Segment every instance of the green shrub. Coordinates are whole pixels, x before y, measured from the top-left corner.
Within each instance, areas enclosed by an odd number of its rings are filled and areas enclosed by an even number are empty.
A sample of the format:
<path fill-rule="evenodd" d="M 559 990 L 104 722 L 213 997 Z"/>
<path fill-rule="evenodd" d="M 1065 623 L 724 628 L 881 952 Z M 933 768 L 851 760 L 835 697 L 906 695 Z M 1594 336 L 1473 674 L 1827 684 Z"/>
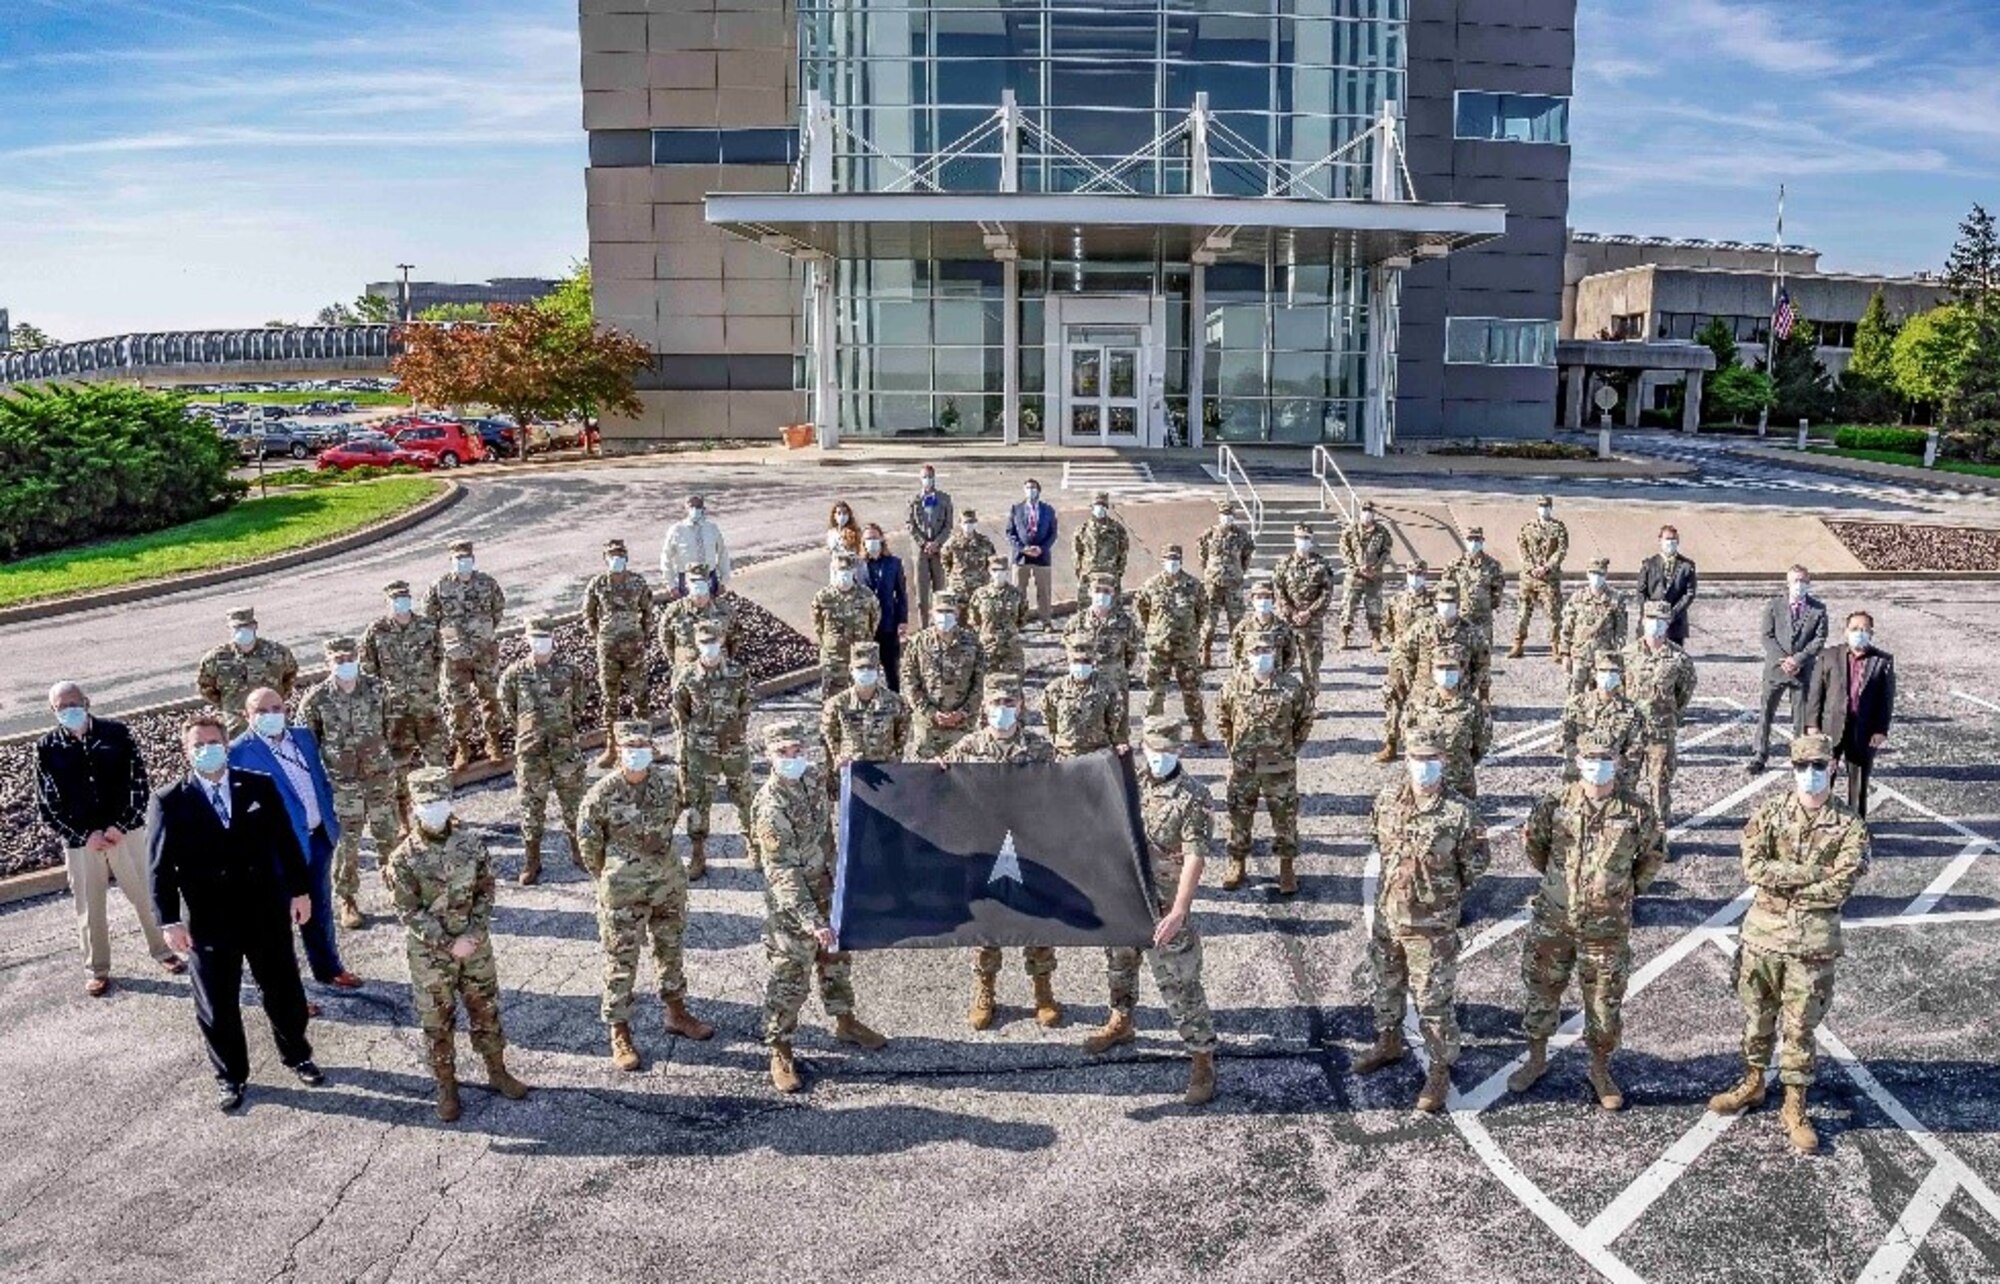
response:
<path fill-rule="evenodd" d="M 262 479 L 265 486 L 302 487 L 321 488 L 371 480 L 388 476 L 420 475 L 423 471 L 414 465 L 400 464 L 389 466 L 363 466 L 349 470 L 290 468 L 266 474 Z"/>
<path fill-rule="evenodd" d="M 112 536 L 142 534 L 228 509 L 248 489 L 229 475 L 237 463 L 235 450 L 206 423 L 189 415 L 181 397 L 119 385 L 29 387 L 0 398 L 0 562 Z"/>
<path fill-rule="evenodd" d="M 1929 435 L 1926 430 L 1887 426 L 1844 426 L 1835 431 L 1835 445 L 1840 448 L 1873 450 L 1923 456 Z"/>

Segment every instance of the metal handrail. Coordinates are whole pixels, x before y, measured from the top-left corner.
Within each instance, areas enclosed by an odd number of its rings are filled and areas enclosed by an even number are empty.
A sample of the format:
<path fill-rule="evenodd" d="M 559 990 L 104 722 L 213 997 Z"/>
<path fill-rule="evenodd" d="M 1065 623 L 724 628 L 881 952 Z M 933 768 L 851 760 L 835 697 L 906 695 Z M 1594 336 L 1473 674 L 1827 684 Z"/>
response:
<path fill-rule="evenodd" d="M 1232 499 L 1249 514 L 1249 526 L 1253 539 L 1260 536 L 1264 522 L 1264 503 L 1232 447 L 1226 443 L 1218 443 L 1216 471 L 1228 490 Z"/>
<path fill-rule="evenodd" d="M 1311 453 L 1311 474 L 1319 484 L 1323 506 L 1339 514 L 1344 522 L 1351 524 L 1358 520 L 1360 505 L 1359 497 L 1330 452 L 1324 445 L 1315 444 Z M 1341 491 L 1334 488 L 1331 478 L 1337 478 L 1346 497 L 1346 503 L 1342 499 Z"/>

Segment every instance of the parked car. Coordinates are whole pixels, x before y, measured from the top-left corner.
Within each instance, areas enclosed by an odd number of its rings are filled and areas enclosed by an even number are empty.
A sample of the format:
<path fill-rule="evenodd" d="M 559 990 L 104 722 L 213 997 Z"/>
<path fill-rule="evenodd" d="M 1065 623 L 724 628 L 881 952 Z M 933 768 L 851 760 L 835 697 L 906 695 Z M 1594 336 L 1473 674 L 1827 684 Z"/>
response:
<path fill-rule="evenodd" d="M 512 458 L 517 454 L 517 436 L 515 426 L 509 421 L 492 418 L 466 418 L 459 421 L 465 428 L 478 436 L 490 457 L 501 459 Z"/>
<path fill-rule="evenodd" d="M 238 452 L 244 460 L 249 461 L 277 456 L 302 460 L 311 456 L 317 445 L 307 434 L 289 430 L 281 426 L 264 427 L 253 423 L 248 425 L 232 425 L 224 429 L 221 435 L 236 445 Z"/>
<path fill-rule="evenodd" d="M 429 453 L 403 448 L 390 439 L 376 435 L 356 437 L 320 452 L 316 460 L 321 469 L 342 470 L 366 466 L 387 467 L 403 464 L 429 470 L 437 466 L 440 460 Z"/>
<path fill-rule="evenodd" d="M 477 463 L 488 457 L 479 435 L 453 420 L 404 428 L 392 434 L 392 438 L 401 448 L 431 454 L 439 467 L 450 469 L 465 463 Z"/>

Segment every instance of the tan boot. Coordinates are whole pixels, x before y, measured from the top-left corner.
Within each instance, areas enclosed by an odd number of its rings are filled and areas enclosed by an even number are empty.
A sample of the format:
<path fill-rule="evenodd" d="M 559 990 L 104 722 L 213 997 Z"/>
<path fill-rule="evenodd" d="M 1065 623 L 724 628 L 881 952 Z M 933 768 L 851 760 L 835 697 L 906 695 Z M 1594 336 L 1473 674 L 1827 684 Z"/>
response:
<path fill-rule="evenodd" d="M 1525 1093 L 1543 1078 L 1547 1070 L 1546 1049 L 1548 1040 L 1542 1038 L 1528 1040 L 1528 1060 L 1507 1079 L 1508 1090 L 1513 1093 Z"/>
<path fill-rule="evenodd" d="M 1136 1032 L 1129 1014 L 1120 1009 L 1113 1008 L 1104 1025 L 1087 1037 L 1082 1046 L 1087 1055 L 1100 1055 L 1119 1045 L 1135 1041 Z"/>
<path fill-rule="evenodd" d="M 1194 747 L 1205 749 L 1211 747 L 1212 743 L 1206 733 L 1203 719 L 1198 716 L 1191 720 L 1191 731 L 1190 742 Z"/>
<path fill-rule="evenodd" d="M 1295 856 L 1284 855 L 1279 858 L 1279 876 L 1277 890 L 1280 895 L 1290 896 L 1297 894 L 1298 886 L 1295 871 Z"/>
<path fill-rule="evenodd" d="M 504 1052 L 494 1051 L 484 1056 L 489 1086 L 508 1100 L 522 1100 L 529 1092 L 529 1087 L 510 1073 L 504 1062 Z"/>
<path fill-rule="evenodd" d="M 455 773 L 466 771 L 475 759 L 470 744 L 462 743 L 455 748 L 450 765 L 450 770 Z"/>
<path fill-rule="evenodd" d="M 968 1013 L 968 1024 L 975 1030 L 986 1030 L 993 1024 L 995 1013 L 995 978 L 981 974 L 975 978 L 975 995 Z"/>
<path fill-rule="evenodd" d="M 542 862 L 541 846 L 542 840 L 540 834 L 524 840 L 524 861 L 518 880 L 519 886 L 531 886 L 538 882 L 541 874 Z"/>
<path fill-rule="evenodd" d="M 1232 854 L 1227 857 L 1224 874 L 1220 885 L 1223 890 L 1230 891 L 1238 889 L 1246 878 L 1246 856 Z"/>
<path fill-rule="evenodd" d="M 583 860 L 580 841 L 577 831 L 573 827 L 565 830 L 572 861 L 576 868 L 588 874 L 589 871 Z"/>
<path fill-rule="evenodd" d="M 1794 1149 L 1800 1153 L 1808 1155 L 1816 1153 L 1819 1147 L 1818 1137 L 1807 1115 L 1807 1088 L 1802 1085 L 1786 1084 L 1784 1088 L 1784 1097 L 1780 1113 L 1780 1120 Z"/>
<path fill-rule="evenodd" d="M 1352 1068 L 1357 1075 L 1371 1074 L 1404 1058 L 1407 1049 L 1400 1031 L 1392 1030 L 1380 1034 L 1370 1051 L 1355 1061 Z"/>
<path fill-rule="evenodd" d="M 1512 646 L 1506 654 L 1507 658 L 1521 658 L 1525 652 L 1525 636 L 1515 638 Z"/>
<path fill-rule="evenodd" d="M 1213 1053 L 1209 1051 L 1197 1051 L 1192 1054 L 1189 1083 L 1184 1096 L 1184 1104 L 1191 1107 L 1201 1107 L 1212 1101 L 1216 1093 L 1216 1079 Z"/>
<path fill-rule="evenodd" d="M 1374 762 L 1387 764 L 1394 761 L 1397 755 L 1394 746 L 1389 743 L 1385 742 L 1381 748 L 1371 757 Z"/>
<path fill-rule="evenodd" d="M 1612 1076 L 1609 1065 L 1610 1050 L 1606 1049 L 1593 1049 L 1588 1074 L 1589 1081 L 1602 1109 L 1613 1112 L 1621 1109 L 1624 1103 L 1622 1088 Z"/>
<path fill-rule="evenodd" d="M 706 874 L 705 836 L 700 838 L 690 838 L 689 854 L 687 864 L 687 877 L 691 882 L 699 880 Z"/>
<path fill-rule="evenodd" d="M 1450 1089 L 1449 1067 L 1440 1060 L 1434 1060 L 1414 1106 L 1419 1112 L 1434 1113 L 1442 1109 L 1447 1099 Z"/>
<path fill-rule="evenodd" d="M 1762 1070 L 1756 1067 L 1747 1067 L 1742 1080 L 1734 1087 L 1711 1098 L 1708 1104 L 1708 1111 L 1719 1114 L 1736 1114 L 1763 1104 L 1766 1096 L 1765 1080 Z"/>
<path fill-rule="evenodd" d="M 788 1094 L 799 1092 L 801 1086 L 801 1080 L 797 1070 L 791 1045 L 787 1043 L 776 1043 L 771 1046 L 769 1067 L 772 1085 L 778 1092 Z"/>
<path fill-rule="evenodd" d="M 889 1042 L 886 1038 L 851 1014 L 842 1014 L 836 1018 L 833 1034 L 837 1041 L 858 1046 L 869 1051 L 879 1051 Z"/>
<path fill-rule="evenodd" d="M 1381 635 L 1377 634 L 1372 638 L 1371 647 L 1372 652 L 1376 654 L 1381 654 L 1387 651 L 1388 647 Z"/>
<path fill-rule="evenodd" d="M 1206 670 L 1213 667 L 1213 637 L 1204 640 L 1201 656 L 1201 669 Z"/>
<path fill-rule="evenodd" d="M 1340 649 L 1344 651 L 1352 649 L 1352 632 L 1351 627 L 1343 627 L 1340 632 Z"/>
<path fill-rule="evenodd" d="M 1038 1024 L 1045 1028 L 1056 1028 L 1064 1023 L 1064 1010 L 1053 995 L 1052 978 L 1046 974 L 1032 977 L 1035 1018 Z"/>
<path fill-rule="evenodd" d="M 665 1011 L 664 1028 L 668 1033 L 697 1041 L 705 1041 L 712 1037 L 715 1032 L 713 1027 L 694 1016 L 688 1009 L 682 996 L 664 1000 Z"/>
<path fill-rule="evenodd" d="M 352 930 L 364 927 L 365 919 L 353 897 L 340 897 L 337 910 L 337 921 L 340 928 Z"/>
<path fill-rule="evenodd" d="M 449 1033 L 431 1040 L 431 1069 L 438 1086 L 436 1102 L 436 1114 L 440 1121 L 448 1123 L 456 1121 L 462 1115 L 456 1075 L 454 1040 Z"/>
<path fill-rule="evenodd" d="M 618 761 L 618 752 L 615 744 L 609 736 L 603 751 L 595 762 L 599 768 L 609 768 L 615 766 Z"/>
<path fill-rule="evenodd" d="M 612 1024 L 610 1034 L 611 1057 L 617 1069 L 627 1072 L 636 1072 L 642 1068 L 642 1059 L 633 1042 L 629 1026 L 625 1021 Z"/>

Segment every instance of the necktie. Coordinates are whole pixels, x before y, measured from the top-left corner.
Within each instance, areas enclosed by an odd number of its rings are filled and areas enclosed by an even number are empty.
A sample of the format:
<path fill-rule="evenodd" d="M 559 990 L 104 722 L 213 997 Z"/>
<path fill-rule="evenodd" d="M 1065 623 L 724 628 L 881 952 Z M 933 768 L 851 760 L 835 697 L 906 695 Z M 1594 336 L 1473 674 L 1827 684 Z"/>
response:
<path fill-rule="evenodd" d="M 230 826 L 230 811 L 226 793 L 221 783 L 209 784 L 208 789 L 214 807 L 225 828 Z"/>
<path fill-rule="evenodd" d="M 1791 615 L 1795 624 L 1801 616 L 1802 606 L 1802 602 L 1795 600 L 1791 604 Z"/>
<path fill-rule="evenodd" d="M 1036 505 L 1030 503 L 1028 515 L 1028 536 L 1033 537 L 1036 533 L 1038 521 L 1038 513 Z"/>

